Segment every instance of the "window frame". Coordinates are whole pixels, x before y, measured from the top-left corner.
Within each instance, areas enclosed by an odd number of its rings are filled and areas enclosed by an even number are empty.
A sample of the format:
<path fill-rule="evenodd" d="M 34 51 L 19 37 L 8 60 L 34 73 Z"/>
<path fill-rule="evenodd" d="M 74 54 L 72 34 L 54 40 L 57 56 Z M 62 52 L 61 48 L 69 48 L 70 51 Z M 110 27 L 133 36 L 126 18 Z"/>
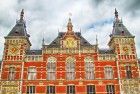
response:
<path fill-rule="evenodd" d="M 85 76 L 86 80 L 93 80 L 95 78 L 95 74 L 94 71 L 95 73 L 94 67 L 95 69 L 94 60 L 92 57 L 85 57 L 84 61 L 85 65 Z"/>
<path fill-rule="evenodd" d="M 9 72 L 8 79 L 11 80 L 15 80 L 15 76 L 16 72 L 15 71 L 15 67 L 11 66 L 10 68 L 9 66 Z"/>
<path fill-rule="evenodd" d="M 114 74 L 113 67 L 111 66 L 105 66 L 104 69 L 104 78 L 107 79 L 113 79 L 114 78 Z M 107 68 L 108 68 L 108 69 L 107 70 Z M 111 70 L 110 71 L 110 69 L 111 69 Z"/>
<path fill-rule="evenodd" d="M 67 86 L 66 90 L 67 88 L 66 92 L 67 90 L 66 94 L 76 94 L 76 90 L 75 85 L 67 85 Z M 71 92 L 71 90 L 72 90 L 72 91 Z"/>
<path fill-rule="evenodd" d="M 53 85 L 48 85 L 46 88 L 46 94 L 55 94 L 56 92 L 56 87 Z M 48 90 L 49 87 L 49 92 Z M 53 88 L 50 88 L 51 87 Z M 52 92 L 51 93 L 51 91 L 52 91 Z"/>
<path fill-rule="evenodd" d="M 49 57 L 47 60 L 47 66 L 46 71 L 47 69 L 47 75 L 46 79 L 49 80 L 56 80 L 56 69 L 57 65 L 56 67 L 57 59 L 54 57 Z"/>
<path fill-rule="evenodd" d="M 34 86 L 27 86 L 26 89 L 26 94 L 35 94 L 36 92 L 36 87 Z M 29 90 L 29 91 L 28 92 L 28 90 Z M 30 90 L 31 90 L 31 91 L 30 92 Z"/>
<path fill-rule="evenodd" d="M 66 60 L 66 79 L 69 80 L 74 80 L 76 76 L 75 71 L 75 65 L 76 59 L 73 57 L 67 57 Z"/>
<path fill-rule="evenodd" d="M 109 84 L 111 85 L 106 85 L 106 90 L 107 94 L 115 94 L 115 85 Z"/>
<path fill-rule="evenodd" d="M 128 79 L 132 79 L 132 69 L 131 65 L 127 65 L 125 66 L 126 78 Z"/>
<path fill-rule="evenodd" d="M 96 94 L 96 89 L 95 85 L 88 85 L 86 87 L 87 94 Z M 92 91 L 90 91 L 91 89 L 91 87 L 89 86 L 92 86 Z M 89 89 L 89 87 L 90 87 L 90 88 Z M 89 90 L 89 91 L 88 92 L 88 90 Z"/>
<path fill-rule="evenodd" d="M 37 78 L 37 71 L 36 67 L 32 66 L 33 67 L 28 67 L 28 80 L 36 80 Z M 36 69 L 34 71 L 30 71 L 30 69 Z M 33 76 L 33 77 L 32 78 L 32 76 Z"/>

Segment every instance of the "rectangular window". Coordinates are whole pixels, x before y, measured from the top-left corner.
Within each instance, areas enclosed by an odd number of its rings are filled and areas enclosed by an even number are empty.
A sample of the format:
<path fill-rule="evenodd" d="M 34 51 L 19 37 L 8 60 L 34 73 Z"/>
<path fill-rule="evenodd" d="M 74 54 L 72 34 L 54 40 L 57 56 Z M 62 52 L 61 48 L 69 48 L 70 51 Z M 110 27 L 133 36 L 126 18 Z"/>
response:
<path fill-rule="evenodd" d="M 114 85 L 108 85 L 106 86 L 107 94 L 115 94 L 115 89 Z"/>
<path fill-rule="evenodd" d="M 74 85 L 71 85 L 67 86 L 67 94 L 75 94 L 75 86 Z"/>
<path fill-rule="evenodd" d="M 31 67 L 29 68 L 28 69 L 28 80 L 35 80 L 36 78 L 36 68 L 35 67 Z"/>
<path fill-rule="evenodd" d="M 55 86 L 47 86 L 47 94 L 55 94 Z"/>
<path fill-rule="evenodd" d="M 112 67 L 105 67 L 105 79 L 113 79 L 113 71 Z"/>
<path fill-rule="evenodd" d="M 15 78 L 15 67 L 10 67 L 9 70 L 9 80 L 14 80 Z"/>
<path fill-rule="evenodd" d="M 35 86 L 27 86 L 27 94 L 35 94 Z"/>
<path fill-rule="evenodd" d="M 129 65 L 127 65 L 126 68 L 126 78 L 130 79 L 131 78 L 132 78 L 131 66 Z"/>
<path fill-rule="evenodd" d="M 87 85 L 87 94 L 96 94 L 95 87 L 95 85 Z"/>

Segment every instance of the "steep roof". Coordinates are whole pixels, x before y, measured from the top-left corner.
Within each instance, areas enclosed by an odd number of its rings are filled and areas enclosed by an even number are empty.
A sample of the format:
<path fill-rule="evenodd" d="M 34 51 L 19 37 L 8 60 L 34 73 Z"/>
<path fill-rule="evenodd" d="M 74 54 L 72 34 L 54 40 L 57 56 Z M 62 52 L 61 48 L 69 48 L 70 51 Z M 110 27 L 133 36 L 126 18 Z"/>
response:
<path fill-rule="evenodd" d="M 116 9 L 115 10 L 115 20 L 113 26 L 113 30 L 111 36 L 123 36 L 132 37 L 133 36 L 127 29 L 124 25 L 122 21 L 122 19 L 121 21 L 118 17 L 118 13 Z"/>
<path fill-rule="evenodd" d="M 123 24 L 121 20 L 117 20 L 114 22 L 112 35 L 115 36 L 132 36 L 132 35 Z"/>
<path fill-rule="evenodd" d="M 57 35 L 56 39 L 53 39 L 55 40 L 51 42 L 48 46 L 49 48 L 54 47 L 58 47 L 59 48 L 60 46 L 60 42 L 61 38 L 65 35 L 65 32 L 59 32 L 58 37 Z M 83 46 L 92 46 L 81 34 L 80 32 L 75 32 L 75 34 L 80 40 L 80 45 Z"/>
<path fill-rule="evenodd" d="M 29 36 L 27 33 L 25 23 L 24 21 L 17 21 L 16 25 L 15 25 L 11 31 L 9 32 L 8 36 Z"/>
<path fill-rule="evenodd" d="M 23 19 L 24 15 L 24 11 L 22 10 L 20 15 L 20 19 L 16 22 L 16 24 L 9 33 L 8 36 L 25 36 L 29 37 L 29 35 L 27 33 L 26 28 L 26 24 L 24 20 Z"/>

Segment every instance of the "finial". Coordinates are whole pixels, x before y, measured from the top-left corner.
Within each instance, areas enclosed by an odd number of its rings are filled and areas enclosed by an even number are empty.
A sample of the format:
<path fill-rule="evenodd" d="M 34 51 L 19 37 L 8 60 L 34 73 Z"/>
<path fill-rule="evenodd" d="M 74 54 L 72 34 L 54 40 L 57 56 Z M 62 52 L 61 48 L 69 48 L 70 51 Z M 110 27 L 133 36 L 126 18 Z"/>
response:
<path fill-rule="evenodd" d="M 123 19 L 121 17 L 121 23 L 123 23 Z"/>
<path fill-rule="evenodd" d="M 42 40 L 42 45 L 45 45 L 45 41 L 44 36 Z"/>
<path fill-rule="evenodd" d="M 81 27 L 80 29 L 80 34 L 81 32 Z"/>
<path fill-rule="evenodd" d="M 115 7 L 115 16 L 118 20 L 118 12 Z"/>
<path fill-rule="evenodd" d="M 96 34 L 96 45 L 98 45 L 98 38 Z"/>
<path fill-rule="evenodd" d="M 68 31 L 72 31 L 73 26 L 71 20 L 72 13 L 69 13 L 69 17 L 68 21 L 67 28 Z"/>
<path fill-rule="evenodd" d="M 71 20 L 71 18 L 69 18 L 67 26 L 68 31 L 72 31 L 73 26 Z"/>
<path fill-rule="evenodd" d="M 72 13 L 69 13 L 69 19 L 72 15 Z"/>
<path fill-rule="evenodd" d="M 58 35 L 60 31 L 59 30 L 58 28 Z"/>
<path fill-rule="evenodd" d="M 20 16 L 20 21 L 22 21 L 24 16 L 24 9 L 22 9 Z"/>

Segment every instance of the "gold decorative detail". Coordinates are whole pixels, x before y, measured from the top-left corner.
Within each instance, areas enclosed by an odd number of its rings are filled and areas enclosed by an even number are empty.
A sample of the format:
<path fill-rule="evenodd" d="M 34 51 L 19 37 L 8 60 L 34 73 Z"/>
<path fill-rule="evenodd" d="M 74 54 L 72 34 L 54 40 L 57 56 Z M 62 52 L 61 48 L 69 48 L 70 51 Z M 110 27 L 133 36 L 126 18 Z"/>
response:
<path fill-rule="evenodd" d="M 63 85 L 63 81 L 61 79 L 59 82 L 59 85 Z"/>
<path fill-rule="evenodd" d="M 139 80 L 131 79 L 124 79 L 126 80 L 122 80 L 122 89 L 124 93 L 125 94 L 138 94 L 138 92 L 140 92 L 139 84 Z"/>
<path fill-rule="evenodd" d="M 81 81 L 79 81 L 79 85 L 83 85 L 83 82 Z"/>
<path fill-rule="evenodd" d="M 14 44 L 9 44 L 9 52 L 7 52 L 11 55 L 15 55 L 19 54 L 19 52 L 20 46 L 19 48 L 20 45 L 16 43 Z"/>
<path fill-rule="evenodd" d="M 101 81 L 99 81 L 99 85 L 102 85 L 104 83 Z"/>
<path fill-rule="evenodd" d="M 3 81 L 2 80 L 1 85 L 8 85 L 6 86 L 10 85 L 15 86 L 19 85 L 19 82 L 17 81 Z"/>
<path fill-rule="evenodd" d="M 75 39 L 70 37 L 68 38 L 64 41 L 64 47 L 69 48 L 76 48 L 77 46 L 77 42 L 78 41 L 74 40 Z"/>
<path fill-rule="evenodd" d="M 19 90 L 19 82 L 17 81 L 2 81 L 1 84 L 2 89 L 1 87 L 2 91 L 1 89 L 2 93 L 3 94 L 18 94 Z"/>

